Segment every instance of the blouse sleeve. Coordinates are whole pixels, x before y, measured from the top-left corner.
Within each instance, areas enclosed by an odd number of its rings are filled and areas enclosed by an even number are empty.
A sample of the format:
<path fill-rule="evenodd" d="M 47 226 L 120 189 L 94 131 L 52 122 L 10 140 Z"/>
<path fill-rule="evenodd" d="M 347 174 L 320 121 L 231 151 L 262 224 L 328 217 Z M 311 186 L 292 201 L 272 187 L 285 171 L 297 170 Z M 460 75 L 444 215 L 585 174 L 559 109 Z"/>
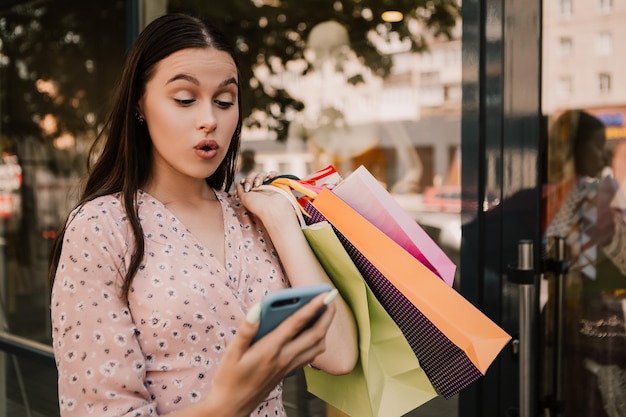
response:
<path fill-rule="evenodd" d="M 65 232 L 62 250 L 51 295 L 51 314 L 53 345 L 58 372 L 58 386 L 60 413 L 62 417 L 79 416 L 105 416 L 110 417 L 157 416 L 156 405 L 145 386 L 146 364 L 136 334 L 136 329 L 127 304 L 121 298 L 120 285 L 130 258 L 128 242 L 133 239 L 123 213 L 116 201 L 98 199 L 91 202 L 78 211 Z"/>

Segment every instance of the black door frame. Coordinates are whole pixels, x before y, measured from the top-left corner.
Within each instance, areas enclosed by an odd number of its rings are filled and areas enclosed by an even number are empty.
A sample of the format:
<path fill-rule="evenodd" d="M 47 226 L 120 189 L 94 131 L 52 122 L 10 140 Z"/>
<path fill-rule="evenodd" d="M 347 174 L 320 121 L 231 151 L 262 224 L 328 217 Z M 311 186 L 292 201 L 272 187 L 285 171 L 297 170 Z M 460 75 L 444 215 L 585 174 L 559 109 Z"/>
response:
<path fill-rule="evenodd" d="M 519 337 L 518 285 L 510 282 L 507 275 L 508 267 L 517 262 L 518 245 L 521 240 L 532 240 L 535 274 L 538 278 L 541 248 L 541 179 L 543 152 L 541 104 L 541 0 L 465 0 L 463 4 L 463 44 L 462 171 L 464 219 L 472 219 L 463 223 L 463 241 L 461 249 L 461 293 L 514 337 L 514 341 Z M 459 417 L 516 416 L 519 412 L 519 359 L 513 343 L 509 343 L 483 378 L 460 394 Z M 537 362 L 533 361 L 532 383 L 533 391 L 539 387 Z M 533 322 L 532 342 L 539 337 L 537 324 Z M 494 208 L 484 209 L 483 201 L 497 204 Z M 533 342 L 531 356 L 537 359 L 537 345 Z M 538 407 L 537 395 L 534 391 L 531 407 Z"/>

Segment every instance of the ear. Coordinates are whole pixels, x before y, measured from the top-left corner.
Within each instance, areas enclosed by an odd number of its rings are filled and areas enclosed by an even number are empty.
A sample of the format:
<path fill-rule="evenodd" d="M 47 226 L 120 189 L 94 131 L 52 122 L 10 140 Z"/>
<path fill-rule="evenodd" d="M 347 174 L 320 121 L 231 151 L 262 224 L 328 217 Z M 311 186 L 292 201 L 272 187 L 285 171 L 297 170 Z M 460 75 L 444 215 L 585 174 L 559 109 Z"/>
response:
<path fill-rule="evenodd" d="M 135 117 L 137 121 L 142 126 L 145 122 L 145 118 L 143 110 L 142 100 L 140 100 L 137 105 L 136 108 L 135 113 Z"/>
<path fill-rule="evenodd" d="M 143 117 L 145 116 L 144 109 L 144 100 L 143 96 L 142 96 L 137 103 L 136 109 L 136 113 L 142 116 Z"/>

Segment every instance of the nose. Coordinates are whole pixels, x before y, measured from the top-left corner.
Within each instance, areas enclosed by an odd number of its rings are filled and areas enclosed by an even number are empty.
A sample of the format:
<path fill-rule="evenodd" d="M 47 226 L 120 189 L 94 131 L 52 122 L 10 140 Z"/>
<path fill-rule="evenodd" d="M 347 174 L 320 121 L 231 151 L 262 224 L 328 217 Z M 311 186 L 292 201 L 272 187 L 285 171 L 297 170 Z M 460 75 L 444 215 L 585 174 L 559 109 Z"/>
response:
<path fill-rule="evenodd" d="M 197 123 L 198 129 L 210 133 L 216 128 L 217 122 L 212 106 L 210 104 L 208 105 L 198 106 Z"/>

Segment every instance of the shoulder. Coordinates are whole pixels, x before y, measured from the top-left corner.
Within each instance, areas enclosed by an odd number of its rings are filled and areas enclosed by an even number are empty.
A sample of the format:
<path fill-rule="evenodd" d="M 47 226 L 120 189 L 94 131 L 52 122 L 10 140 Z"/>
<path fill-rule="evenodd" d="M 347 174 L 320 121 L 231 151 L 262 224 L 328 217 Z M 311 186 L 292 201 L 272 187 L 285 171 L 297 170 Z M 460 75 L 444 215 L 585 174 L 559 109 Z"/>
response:
<path fill-rule="evenodd" d="M 222 204 L 226 212 L 231 212 L 231 214 L 238 217 L 243 216 L 249 216 L 249 214 L 236 193 L 235 192 L 231 193 L 223 191 L 215 191 L 216 195 L 218 199 Z"/>
<path fill-rule="evenodd" d="M 86 227 L 97 227 L 105 223 L 115 225 L 120 228 L 127 223 L 124 208 L 119 194 L 112 194 L 99 197 L 86 202 L 73 210 L 68 217 L 67 230 L 82 229 Z"/>
<path fill-rule="evenodd" d="M 97 213 L 106 214 L 123 213 L 124 211 L 120 194 L 111 194 L 109 195 L 101 196 L 89 201 L 88 201 L 73 211 L 78 216 L 84 216 L 88 214 L 92 215 Z"/>
<path fill-rule="evenodd" d="M 259 219 L 249 212 L 238 197 L 236 193 L 229 193 L 222 191 L 216 191 L 217 198 L 222 204 L 225 222 L 231 226 L 237 226 L 243 230 L 252 230 L 260 233 L 264 232 L 263 226 Z"/>

